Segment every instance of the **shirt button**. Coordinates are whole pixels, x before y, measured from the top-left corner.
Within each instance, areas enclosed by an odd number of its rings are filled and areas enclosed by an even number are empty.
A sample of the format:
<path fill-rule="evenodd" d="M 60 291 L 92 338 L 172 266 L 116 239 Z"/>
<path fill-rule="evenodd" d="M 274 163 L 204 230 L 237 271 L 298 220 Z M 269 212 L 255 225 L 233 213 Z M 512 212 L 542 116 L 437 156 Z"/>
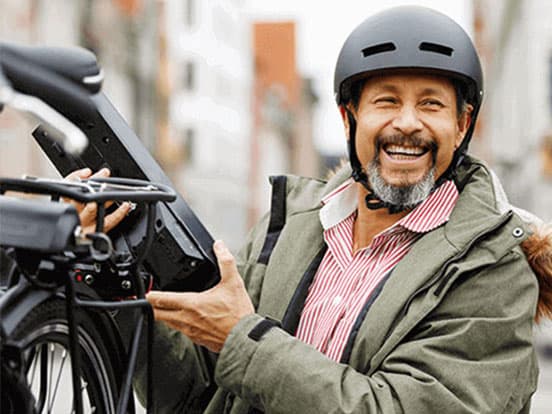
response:
<path fill-rule="evenodd" d="M 342 297 L 341 296 L 337 296 L 335 297 L 334 297 L 333 301 L 333 305 L 336 306 L 340 304 L 342 300 Z"/>

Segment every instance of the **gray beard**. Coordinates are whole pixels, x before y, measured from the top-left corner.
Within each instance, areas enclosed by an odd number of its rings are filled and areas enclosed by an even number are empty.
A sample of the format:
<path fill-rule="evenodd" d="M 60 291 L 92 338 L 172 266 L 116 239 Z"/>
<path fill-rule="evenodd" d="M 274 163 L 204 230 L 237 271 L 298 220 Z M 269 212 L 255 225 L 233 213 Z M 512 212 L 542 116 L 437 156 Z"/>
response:
<path fill-rule="evenodd" d="M 427 198 L 431 192 L 435 184 L 435 164 L 419 182 L 411 185 L 399 186 L 395 186 L 387 183 L 381 175 L 380 163 L 377 159 L 373 159 L 368 165 L 366 169 L 369 183 L 374 194 L 382 201 L 397 207 L 402 210 L 412 209 Z"/>

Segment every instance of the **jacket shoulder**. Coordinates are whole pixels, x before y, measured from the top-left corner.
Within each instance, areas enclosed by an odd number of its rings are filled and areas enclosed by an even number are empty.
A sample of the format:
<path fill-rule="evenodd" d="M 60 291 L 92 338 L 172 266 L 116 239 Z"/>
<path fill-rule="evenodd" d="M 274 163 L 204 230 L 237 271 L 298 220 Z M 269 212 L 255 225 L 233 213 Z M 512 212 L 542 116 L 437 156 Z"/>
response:
<path fill-rule="evenodd" d="M 291 215 L 320 208 L 322 198 L 350 177 L 351 171 L 349 166 L 345 165 L 336 170 L 328 179 L 320 179 L 289 174 L 278 176 L 273 176 L 269 178 L 273 186 L 276 181 L 276 177 L 284 177 L 286 189 L 286 215 Z"/>

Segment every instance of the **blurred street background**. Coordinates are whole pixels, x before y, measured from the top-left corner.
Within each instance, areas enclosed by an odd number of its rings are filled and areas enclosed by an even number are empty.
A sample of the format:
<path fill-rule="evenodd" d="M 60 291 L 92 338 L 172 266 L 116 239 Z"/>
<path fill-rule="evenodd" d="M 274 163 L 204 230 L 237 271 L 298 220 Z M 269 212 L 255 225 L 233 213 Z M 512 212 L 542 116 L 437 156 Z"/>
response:
<path fill-rule="evenodd" d="M 470 33 L 482 56 L 485 74 L 485 100 L 470 151 L 488 162 L 501 179 L 512 203 L 552 221 L 552 31 L 552 0 L 465 0 L 437 1 L 345 0 L 326 2 L 311 0 L 39 0 L 2 0 L 0 11 L 0 40 L 31 44 L 86 47 L 96 54 L 105 74 L 103 91 L 120 111 L 215 238 L 223 239 L 236 251 L 251 226 L 269 206 L 268 174 L 290 173 L 322 177 L 344 157 L 346 149 L 341 123 L 333 98 L 333 71 L 339 48 L 352 28 L 368 15 L 390 6 L 415 3 L 435 8 L 453 17 Z M 0 116 L 0 176 L 40 175 L 54 177 L 58 175 L 29 135 L 33 126 L 8 109 Z M 552 324 L 538 327 L 536 333 L 541 369 L 540 387 L 534 398 L 532 414 L 552 413 Z"/>

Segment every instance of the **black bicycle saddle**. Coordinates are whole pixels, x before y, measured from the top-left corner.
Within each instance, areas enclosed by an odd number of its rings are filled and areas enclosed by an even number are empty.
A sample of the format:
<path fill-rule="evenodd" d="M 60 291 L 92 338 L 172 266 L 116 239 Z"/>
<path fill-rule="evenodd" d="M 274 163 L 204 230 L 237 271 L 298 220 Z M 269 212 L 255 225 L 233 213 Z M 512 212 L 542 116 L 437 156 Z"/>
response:
<path fill-rule="evenodd" d="M 57 74 L 86 89 L 91 93 L 96 93 L 100 91 L 102 83 L 103 76 L 95 55 L 91 52 L 85 49 L 77 47 L 26 46 L 12 43 L 0 42 L 0 61 L 3 55 L 7 54 L 41 67 Z"/>

